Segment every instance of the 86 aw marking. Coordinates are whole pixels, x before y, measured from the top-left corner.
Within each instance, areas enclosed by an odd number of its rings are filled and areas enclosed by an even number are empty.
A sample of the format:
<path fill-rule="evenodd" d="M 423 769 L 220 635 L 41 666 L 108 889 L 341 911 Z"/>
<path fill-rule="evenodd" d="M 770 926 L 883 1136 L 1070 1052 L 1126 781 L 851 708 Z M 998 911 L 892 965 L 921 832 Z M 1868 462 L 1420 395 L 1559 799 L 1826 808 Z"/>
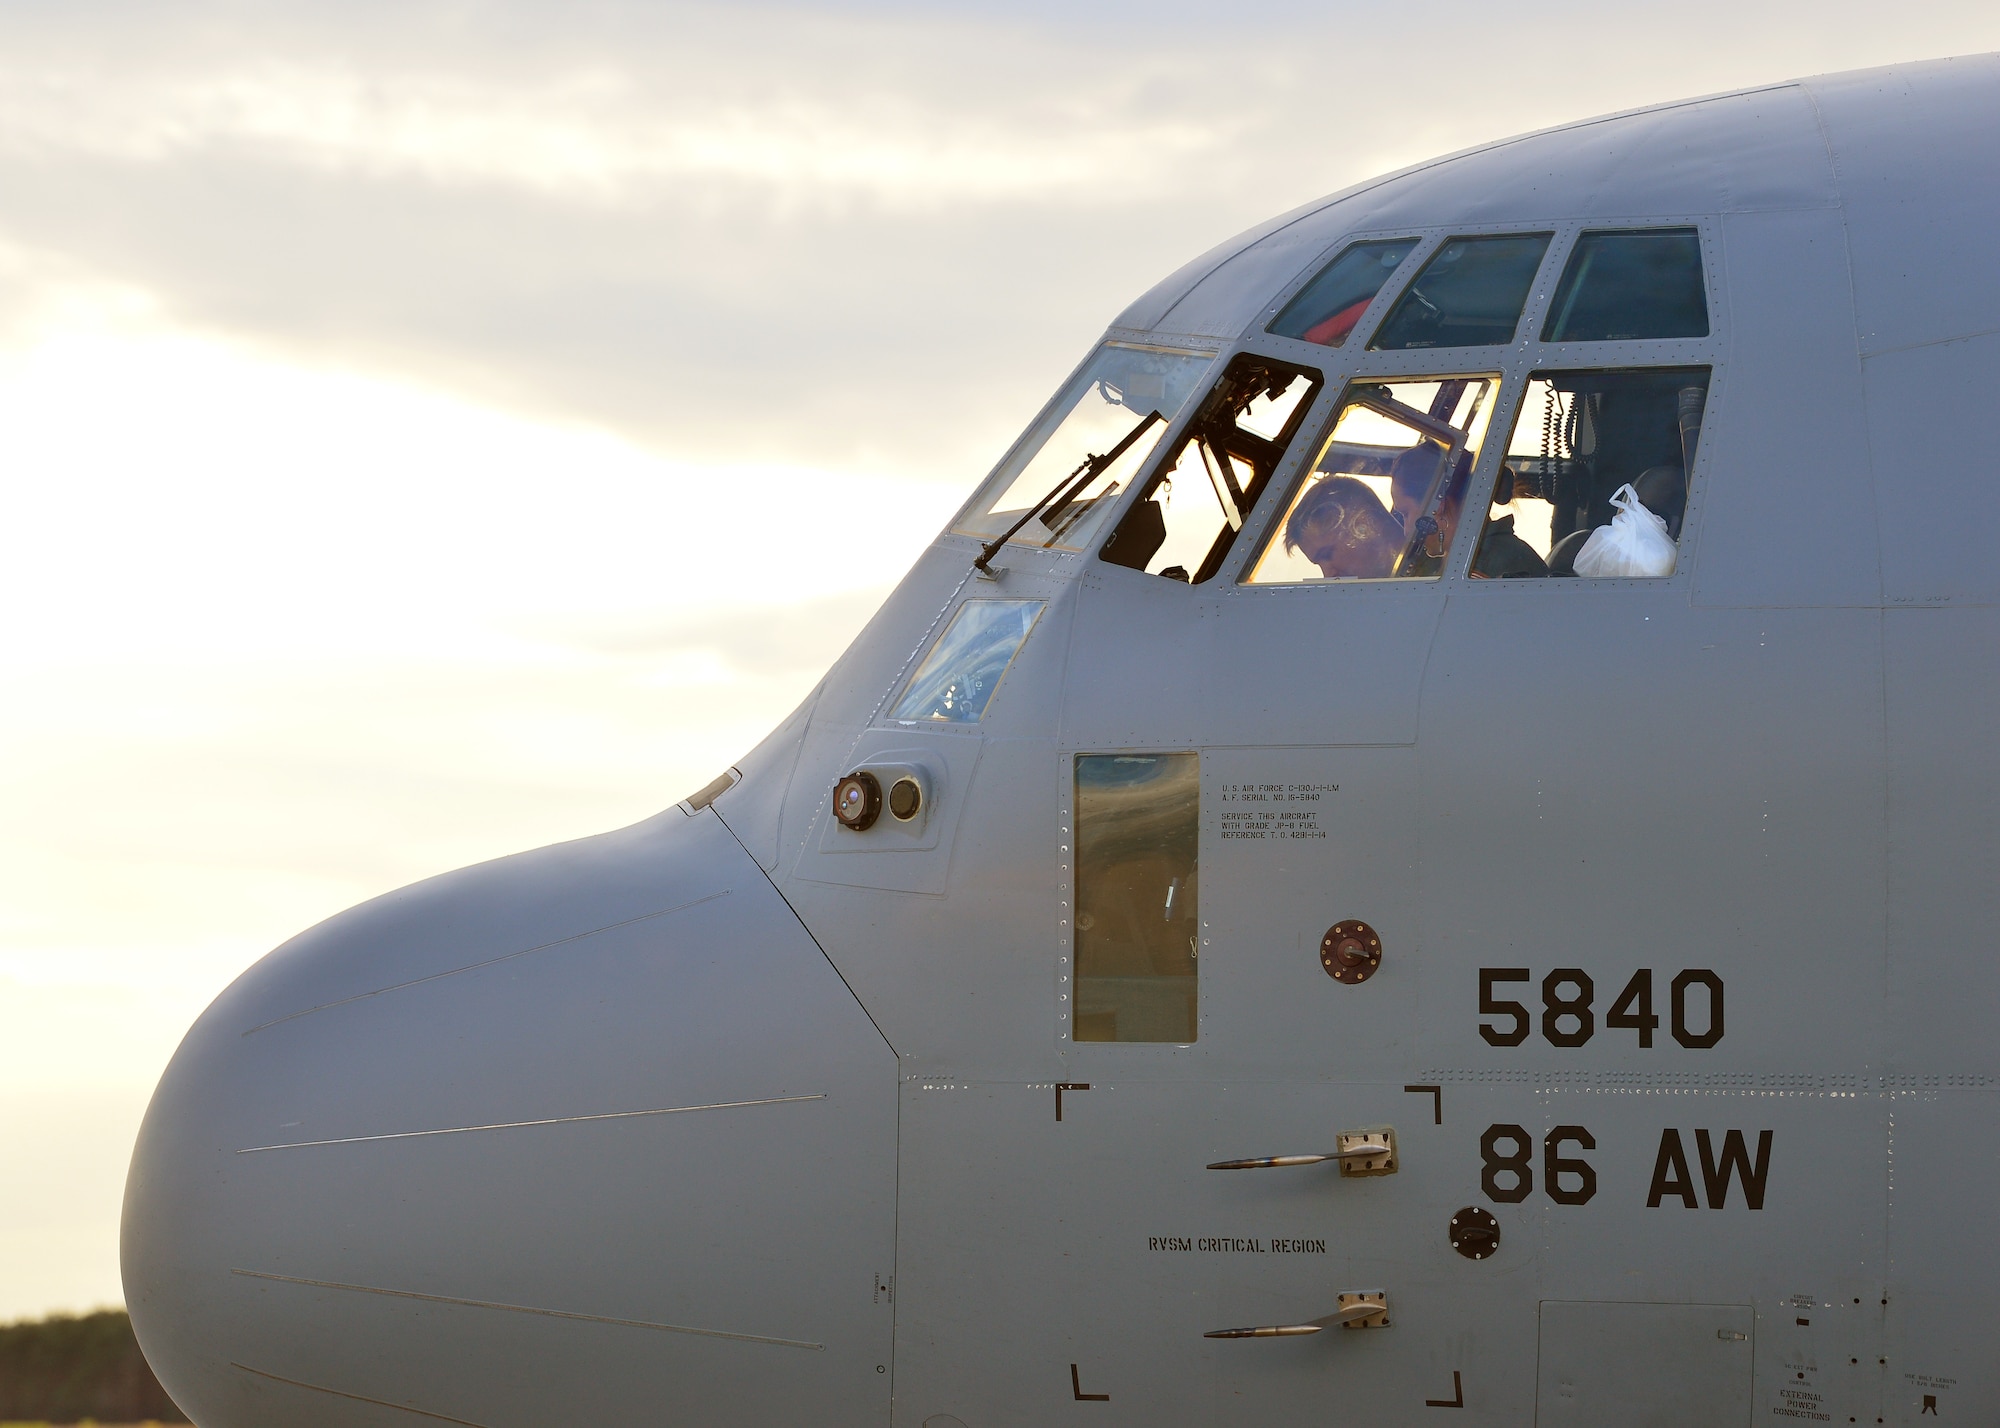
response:
<path fill-rule="evenodd" d="M 1705 1127 L 1692 1130 L 1708 1209 L 1725 1209 L 1733 1177 L 1740 1182 L 1744 1201 L 1750 1210 L 1760 1211 L 1764 1204 L 1773 1138 L 1771 1129 L 1758 1131 L 1754 1160 L 1743 1130 L 1730 1128 L 1717 1135 Z M 1494 1203 L 1519 1204 L 1535 1190 L 1533 1137 L 1522 1125 L 1497 1122 L 1486 1129 L 1478 1144 L 1482 1161 L 1481 1189 Z M 1589 1203 L 1598 1191 L 1595 1166 L 1580 1156 L 1564 1153 L 1567 1146 L 1586 1151 L 1596 1150 L 1596 1138 L 1582 1125 L 1560 1125 L 1551 1129 L 1542 1140 L 1543 1191 L 1556 1204 L 1579 1206 Z M 1675 1198 L 1686 1208 L 1699 1208 L 1683 1134 L 1677 1127 L 1662 1130 L 1648 1193 L 1647 1207 L 1656 1208 Z"/>

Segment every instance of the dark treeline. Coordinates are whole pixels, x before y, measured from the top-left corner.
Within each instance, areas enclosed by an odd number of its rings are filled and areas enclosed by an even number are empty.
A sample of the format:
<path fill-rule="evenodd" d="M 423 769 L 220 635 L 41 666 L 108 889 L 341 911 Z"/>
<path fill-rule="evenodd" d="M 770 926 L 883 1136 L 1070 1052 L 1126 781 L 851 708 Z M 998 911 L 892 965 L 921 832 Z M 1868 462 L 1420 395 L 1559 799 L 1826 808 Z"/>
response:
<path fill-rule="evenodd" d="M 140 1350 L 125 1311 L 104 1311 L 83 1316 L 54 1316 L 44 1320 L 0 1326 L 0 1420 L 63 1423 L 92 1419 L 108 1423 L 187 1422 L 157 1381 Z"/>

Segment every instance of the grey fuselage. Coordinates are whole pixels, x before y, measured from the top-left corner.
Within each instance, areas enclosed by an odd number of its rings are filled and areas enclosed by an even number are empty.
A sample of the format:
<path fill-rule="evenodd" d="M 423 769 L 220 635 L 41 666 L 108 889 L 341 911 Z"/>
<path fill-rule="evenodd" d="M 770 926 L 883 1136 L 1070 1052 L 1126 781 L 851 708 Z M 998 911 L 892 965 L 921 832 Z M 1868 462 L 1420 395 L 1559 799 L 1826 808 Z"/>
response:
<path fill-rule="evenodd" d="M 1075 550 L 1007 544 L 977 576 L 978 538 L 940 535 L 809 699 L 713 793 L 628 829 L 452 873 L 377 899 L 294 938 L 247 971 L 196 1023 L 158 1087 L 132 1162 L 123 1232 L 125 1286 L 140 1339 L 166 1387 L 203 1428 L 384 1424 L 1034 1424 L 1991 1422 L 2000 1411 L 2000 1253 L 1985 1216 L 2000 1163 L 2000 964 L 1992 954 L 2000 845 L 2000 464 L 1992 435 L 2000 383 L 2000 62 L 1984 57 L 1812 80 L 1592 121 L 1417 166 L 1272 221 L 1184 267 L 1120 315 L 1107 341 L 1302 364 L 1324 377 L 1295 441 L 1214 579 L 1186 584 Z M 1658 579 L 1475 580 L 1468 518 L 1435 578 L 1252 585 L 1244 577 L 1336 407 L 1357 382 L 1495 375 L 1500 433 L 1535 371 L 1679 365 L 1711 373 L 1674 573 Z M 1199 755 L 1198 1013 L 1186 1041 L 1090 1041 L 1072 1011 L 1079 756 Z M 1512 342 L 1373 351 L 1388 289 L 1342 348 L 1272 336 L 1273 314 L 1350 242 L 1536 232 L 1553 237 Z M 1673 224 L 1700 234 L 1710 324 L 1705 338 L 1542 344 L 1542 311 L 1577 232 Z M 892 718 L 899 692 L 968 598 L 1046 602 L 977 721 Z M 832 817 L 835 781 L 867 768 L 921 771 L 922 816 L 854 833 Z M 1343 1175 L 1337 1162 L 1218 1172 L 1213 1162 L 1331 1152 L 1340 1133 L 1393 1127 L 1396 1174 Z M 1351 919 L 1380 937 L 1380 965 L 1361 981 L 1330 977 L 1321 940 Z M 1477 1209 L 1499 1232 L 1479 1258 L 1452 1243 Z M 1480 453 L 1467 507 L 1483 509 L 1505 442 Z M 1382 1315 L 1340 1325 L 1341 1295 L 1379 1296 Z M 1326 1330 L 1229 1341 L 1210 1331 L 1284 1325 Z"/>

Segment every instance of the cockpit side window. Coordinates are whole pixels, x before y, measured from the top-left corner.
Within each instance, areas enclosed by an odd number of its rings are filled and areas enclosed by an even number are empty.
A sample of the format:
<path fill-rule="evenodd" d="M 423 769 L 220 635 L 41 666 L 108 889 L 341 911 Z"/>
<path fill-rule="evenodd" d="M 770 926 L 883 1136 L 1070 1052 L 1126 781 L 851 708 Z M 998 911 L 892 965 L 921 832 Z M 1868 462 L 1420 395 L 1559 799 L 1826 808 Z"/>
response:
<path fill-rule="evenodd" d="M 1045 602 L 1038 599 L 987 599 L 967 599 L 921 662 L 890 717 L 898 721 L 978 723 L 1019 650 L 1041 614 Z"/>
<path fill-rule="evenodd" d="M 1578 236 L 1541 333 L 1544 342 L 1565 342 L 1704 338 L 1710 333 L 1699 236 L 1694 228 L 1586 232 Z"/>
<path fill-rule="evenodd" d="M 1487 432 L 1499 378 L 1489 375 L 1358 382 L 1348 389 L 1319 455 L 1245 579 L 1252 584 L 1438 577 L 1455 533 L 1470 477 Z"/>
<path fill-rule="evenodd" d="M 1341 347 L 1382 287 L 1420 241 L 1414 238 L 1362 242 L 1351 245 L 1316 275 L 1282 310 L 1266 330 L 1275 335 L 1330 347 Z"/>
<path fill-rule="evenodd" d="M 1401 350 L 1507 344 L 1513 340 L 1523 307 L 1552 235 L 1543 233 L 1451 238 L 1440 246 L 1402 295 L 1369 344 L 1370 350 Z"/>
<path fill-rule="evenodd" d="M 1214 576 L 1285 454 L 1323 382 L 1319 372 L 1245 352 L 1234 358 L 1200 407 L 1102 552 L 1105 561 L 1196 585 Z"/>
<path fill-rule="evenodd" d="M 1707 366 L 1532 373 L 1527 384 L 1470 573 L 1475 578 L 1604 577 L 1655 578 L 1673 573 L 1709 381 Z"/>
<path fill-rule="evenodd" d="M 1022 544 L 1073 549 L 1086 546 L 1102 525 L 1117 495 L 1142 468 L 1168 427 L 1199 386 L 1214 361 L 1213 355 L 1111 342 L 1105 346 L 1033 432 L 1004 461 L 954 525 L 953 532 L 989 540 L 1013 532 L 1009 539 Z"/>
<path fill-rule="evenodd" d="M 1196 1040 L 1199 933 L 1198 874 L 1200 758 L 1194 751 L 1150 754 L 1084 754 L 1075 757 L 1074 1041 L 1190 1043 Z"/>

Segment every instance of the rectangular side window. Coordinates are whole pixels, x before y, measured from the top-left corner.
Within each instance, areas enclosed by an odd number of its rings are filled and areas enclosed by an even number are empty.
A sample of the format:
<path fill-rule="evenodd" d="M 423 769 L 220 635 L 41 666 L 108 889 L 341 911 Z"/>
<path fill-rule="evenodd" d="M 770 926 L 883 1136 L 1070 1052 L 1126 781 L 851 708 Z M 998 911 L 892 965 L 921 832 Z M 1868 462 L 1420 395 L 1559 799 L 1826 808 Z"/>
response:
<path fill-rule="evenodd" d="M 1200 787 L 1199 754 L 1182 752 L 1134 755 L 1079 755 L 1075 757 L 1074 1041 L 1191 1043 L 1196 1039 L 1199 935 L 1198 860 Z"/>
<path fill-rule="evenodd" d="M 1673 573 L 1687 497 L 1687 477 L 1698 443 L 1709 378 L 1707 366 L 1535 373 L 1527 384 L 1471 571 L 1473 578 L 1580 576 L 1658 577 Z"/>
<path fill-rule="evenodd" d="M 1706 338 L 1709 327 L 1699 236 L 1694 228 L 1585 232 L 1576 241 L 1541 335 L 1544 342 Z"/>
<path fill-rule="evenodd" d="M 1114 343 L 1105 346 L 1056 406 L 991 477 L 953 530 L 957 533 L 990 540 L 1009 530 L 1047 497 L 1046 503 L 1012 538 L 1015 542 L 1046 547 L 1081 548 L 1098 532 L 1116 496 L 1140 470 L 1181 407 L 1196 392 L 1213 361 L 1213 356 Z M 1117 456 L 1078 487 L 1093 457 Z"/>
<path fill-rule="evenodd" d="M 1143 498 L 1130 509 L 1101 553 L 1102 560 L 1197 585 L 1213 577 L 1282 459 L 1322 384 L 1318 372 L 1245 352 L 1233 359 L 1182 435 L 1179 446 L 1150 481 Z"/>
<path fill-rule="evenodd" d="M 1453 238 L 1441 245 L 1399 299 L 1369 345 L 1371 350 L 1400 350 L 1506 344 L 1512 341 L 1526 300 L 1552 234 L 1535 234 Z"/>
<path fill-rule="evenodd" d="M 1436 578 L 1453 540 L 1469 481 L 1490 419 L 1498 377 L 1482 376 L 1358 382 L 1346 394 L 1318 459 L 1246 577 L 1249 584 L 1396 578 Z"/>
<path fill-rule="evenodd" d="M 1342 346 L 1379 291 L 1417 244 L 1416 238 L 1357 243 L 1349 247 L 1323 269 L 1293 298 L 1266 330 L 1273 334 L 1330 347 Z"/>

